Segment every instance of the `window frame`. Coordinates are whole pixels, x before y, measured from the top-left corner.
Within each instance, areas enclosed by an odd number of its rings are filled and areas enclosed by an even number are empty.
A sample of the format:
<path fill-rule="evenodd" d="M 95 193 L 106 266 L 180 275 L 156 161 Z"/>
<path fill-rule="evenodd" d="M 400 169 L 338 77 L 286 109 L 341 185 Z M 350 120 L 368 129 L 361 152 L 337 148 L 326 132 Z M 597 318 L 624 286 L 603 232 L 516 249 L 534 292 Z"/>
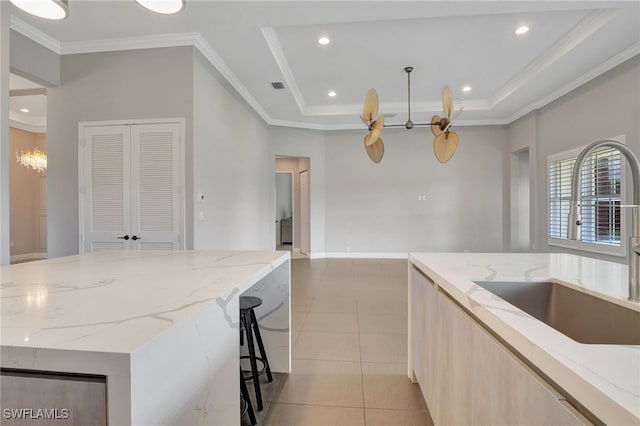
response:
<path fill-rule="evenodd" d="M 627 208 L 620 208 L 620 246 L 602 243 L 585 241 L 580 240 L 576 241 L 563 238 L 551 237 L 551 219 L 550 221 L 551 209 L 550 176 L 550 165 L 555 162 L 563 160 L 575 159 L 578 155 L 587 145 L 547 156 L 546 171 L 546 184 L 547 200 L 546 216 L 547 224 L 546 228 L 547 238 L 547 244 L 551 246 L 571 249 L 581 251 L 614 256 L 621 257 L 625 257 L 627 252 L 628 237 L 627 232 Z M 627 204 L 626 179 L 626 161 L 621 154 L 620 171 L 621 176 L 620 183 L 620 203 L 623 205 Z M 625 144 L 625 135 L 606 139 L 617 141 Z"/>

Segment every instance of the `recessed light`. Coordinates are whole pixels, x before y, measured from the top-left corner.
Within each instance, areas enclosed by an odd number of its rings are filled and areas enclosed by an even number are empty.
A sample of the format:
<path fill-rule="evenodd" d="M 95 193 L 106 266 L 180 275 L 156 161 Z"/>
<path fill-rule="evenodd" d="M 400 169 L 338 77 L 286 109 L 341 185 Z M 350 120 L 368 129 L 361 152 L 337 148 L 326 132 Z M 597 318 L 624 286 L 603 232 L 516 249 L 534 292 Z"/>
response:
<path fill-rule="evenodd" d="M 185 0 L 136 0 L 136 2 L 145 8 L 154 12 L 162 14 L 173 14 L 179 12 L 184 9 L 185 5 Z"/>
<path fill-rule="evenodd" d="M 20 0 L 9 0 L 17 7 L 28 13 L 42 18 L 56 20 L 65 19 L 68 15 L 68 4 L 67 0 L 50 0 L 46 1 Z"/>
<path fill-rule="evenodd" d="M 336 92 L 334 91 L 330 91 L 328 94 L 329 97 L 334 97 L 336 96 Z"/>
<path fill-rule="evenodd" d="M 330 39 L 324 36 L 318 40 L 318 43 L 322 45 L 326 45 L 330 43 Z"/>
<path fill-rule="evenodd" d="M 26 108 L 22 108 L 21 110 L 20 108 L 20 112 L 29 113 L 30 111 L 30 110 Z"/>
<path fill-rule="evenodd" d="M 515 34 L 520 35 L 527 33 L 529 31 L 529 27 L 527 26 L 521 26 L 515 30 Z"/>
<path fill-rule="evenodd" d="M 462 89 L 463 92 L 470 92 L 472 90 L 471 86 L 467 85 L 465 85 Z"/>

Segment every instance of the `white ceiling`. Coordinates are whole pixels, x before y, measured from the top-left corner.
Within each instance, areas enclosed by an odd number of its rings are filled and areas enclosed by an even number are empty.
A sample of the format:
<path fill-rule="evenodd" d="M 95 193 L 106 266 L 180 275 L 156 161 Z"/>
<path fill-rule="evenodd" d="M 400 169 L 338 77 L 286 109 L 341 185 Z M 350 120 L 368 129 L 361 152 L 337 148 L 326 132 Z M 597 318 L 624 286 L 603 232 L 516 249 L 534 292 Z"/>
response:
<path fill-rule="evenodd" d="M 426 122 L 434 114 L 441 113 L 441 91 L 446 84 L 453 90 L 456 105 L 466 107 L 458 124 L 507 124 L 530 111 L 540 107 L 640 52 L 640 1 L 601 1 L 595 2 L 571 1 L 506 2 L 362 1 L 342 2 L 336 1 L 235 2 L 187 0 L 187 8 L 179 14 L 167 16 L 150 13 L 132 1 L 70 0 L 68 19 L 61 21 L 47 21 L 30 16 L 12 6 L 12 28 L 62 54 L 127 49 L 168 45 L 194 45 L 210 60 L 249 103 L 268 123 L 318 129 L 363 128 L 359 116 L 367 89 L 376 87 L 380 100 L 380 112 L 390 116 L 385 121 L 391 125 L 406 122 L 407 92 L 405 66 L 413 66 L 411 100 L 412 120 L 416 123 Z M 529 33 L 517 37 L 513 31 L 522 24 L 530 25 Z M 325 47 L 316 42 L 323 34 L 333 40 Z M 281 80 L 287 89 L 276 91 L 269 84 Z M 467 83 L 474 89 L 465 95 L 460 90 Z M 330 89 L 338 93 L 334 99 L 326 95 Z"/>
<path fill-rule="evenodd" d="M 13 126 L 22 128 L 24 130 L 35 132 L 46 132 L 47 109 L 46 94 L 27 94 L 36 91 L 42 91 L 43 86 L 12 73 L 10 73 L 10 91 L 14 95 L 10 96 L 9 107 L 9 118 Z M 20 110 L 27 109 L 27 112 Z"/>

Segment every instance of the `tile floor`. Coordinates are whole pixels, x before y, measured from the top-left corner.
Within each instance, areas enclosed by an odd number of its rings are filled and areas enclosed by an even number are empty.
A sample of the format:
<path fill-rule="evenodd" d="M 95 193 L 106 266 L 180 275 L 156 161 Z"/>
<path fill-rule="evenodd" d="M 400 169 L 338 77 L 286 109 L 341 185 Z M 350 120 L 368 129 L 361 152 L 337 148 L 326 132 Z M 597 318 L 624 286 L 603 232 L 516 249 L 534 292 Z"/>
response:
<path fill-rule="evenodd" d="M 407 377 L 407 260 L 335 259 L 296 259 L 291 262 L 291 291 L 293 362 L 291 375 L 277 374 L 273 383 L 263 385 L 265 409 L 258 414 L 258 425 L 312 426 L 357 425 L 421 426 L 433 424 L 418 385 L 412 384 Z M 252 383 L 247 382 L 252 395 Z"/>

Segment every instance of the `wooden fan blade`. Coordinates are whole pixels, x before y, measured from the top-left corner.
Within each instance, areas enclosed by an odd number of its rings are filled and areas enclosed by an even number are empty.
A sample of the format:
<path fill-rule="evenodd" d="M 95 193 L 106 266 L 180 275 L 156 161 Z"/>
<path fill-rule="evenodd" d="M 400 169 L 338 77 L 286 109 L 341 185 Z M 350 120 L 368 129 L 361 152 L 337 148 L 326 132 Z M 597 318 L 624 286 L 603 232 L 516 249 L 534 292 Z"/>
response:
<path fill-rule="evenodd" d="M 374 144 L 380 136 L 382 132 L 384 124 L 384 117 L 380 116 L 374 123 L 371 130 L 365 139 L 365 144 L 370 145 Z"/>
<path fill-rule="evenodd" d="M 459 143 L 459 139 L 458 134 L 452 131 L 450 132 L 443 133 L 436 137 L 434 141 L 433 150 L 434 148 L 434 154 L 438 160 L 440 162 L 444 164 L 451 158 L 457 149 Z"/>
<path fill-rule="evenodd" d="M 369 122 L 362 114 L 360 117 L 360 118 L 363 123 L 368 127 L 370 123 Z"/>
<path fill-rule="evenodd" d="M 369 145 L 365 144 L 365 148 L 368 155 L 371 160 L 375 163 L 380 163 L 384 154 L 384 144 L 381 138 L 378 138 L 373 144 Z"/>
<path fill-rule="evenodd" d="M 438 136 L 444 132 L 440 128 L 440 123 L 441 119 L 438 115 L 434 115 L 431 120 L 431 128 L 433 135 L 437 137 Z"/>
<path fill-rule="evenodd" d="M 443 93 L 442 104 L 443 102 L 443 110 L 445 115 L 449 118 L 451 117 L 451 114 L 453 110 L 453 101 L 451 92 L 448 86 L 445 86 Z"/>
<path fill-rule="evenodd" d="M 366 125 L 367 124 L 374 120 L 378 113 L 378 98 L 376 90 L 372 87 L 368 92 L 365 101 L 363 109 L 363 113 L 362 115 L 366 121 Z"/>
<path fill-rule="evenodd" d="M 462 111 L 463 111 L 464 107 L 461 107 L 458 111 L 453 113 L 453 116 L 445 128 L 444 131 L 447 131 L 452 124 L 458 117 Z"/>

